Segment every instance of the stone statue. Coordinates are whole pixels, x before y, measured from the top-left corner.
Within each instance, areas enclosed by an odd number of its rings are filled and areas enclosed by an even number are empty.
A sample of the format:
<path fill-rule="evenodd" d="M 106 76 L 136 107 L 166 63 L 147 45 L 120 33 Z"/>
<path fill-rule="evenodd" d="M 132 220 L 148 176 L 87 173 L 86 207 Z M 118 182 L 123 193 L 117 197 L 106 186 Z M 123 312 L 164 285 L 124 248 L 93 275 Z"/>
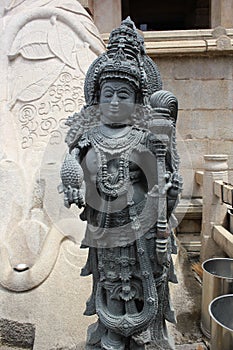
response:
<path fill-rule="evenodd" d="M 168 338 L 165 321 L 175 322 L 174 314 L 170 304 L 168 282 L 177 282 L 172 263 L 171 254 L 176 252 L 173 230 L 175 223 L 173 211 L 177 204 L 182 185 L 182 179 L 178 173 L 179 159 L 176 149 L 175 129 L 177 116 L 177 100 L 171 93 L 163 90 L 160 76 L 157 66 L 145 53 L 143 38 L 137 31 L 133 22 L 128 17 L 120 27 L 112 31 L 107 50 L 92 63 L 87 73 L 84 88 L 86 104 L 81 111 L 68 118 L 67 124 L 70 128 L 66 140 L 69 150 L 61 169 L 62 185 L 59 190 L 64 193 L 64 201 L 66 208 L 75 203 L 79 208 L 84 208 L 80 217 L 88 222 L 82 247 L 89 249 L 88 261 L 82 271 L 82 276 L 93 275 L 93 291 L 87 302 L 85 315 L 98 315 L 98 321 L 88 329 L 87 348 L 111 350 L 135 349 L 145 349 L 147 345 L 152 345 L 154 349 L 172 349 L 173 347 Z"/>

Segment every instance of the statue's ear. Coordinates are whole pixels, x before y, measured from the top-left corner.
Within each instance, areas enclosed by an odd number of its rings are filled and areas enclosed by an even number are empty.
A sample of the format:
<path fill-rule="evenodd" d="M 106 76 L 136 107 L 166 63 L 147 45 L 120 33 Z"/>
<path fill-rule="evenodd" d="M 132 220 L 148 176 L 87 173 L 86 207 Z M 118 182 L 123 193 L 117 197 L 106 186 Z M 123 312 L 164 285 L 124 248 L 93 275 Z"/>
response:
<path fill-rule="evenodd" d="M 99 104 L 100 100 L 100 89 L 99 89 L 96 91 L 94 104 Z"/>
<path fill-rule="evenodd" d="M 143 104 L 143 99 L 142 92 L 138 90 L 136 93 L 136 102 L 135 100 L 136 104 Z"/>

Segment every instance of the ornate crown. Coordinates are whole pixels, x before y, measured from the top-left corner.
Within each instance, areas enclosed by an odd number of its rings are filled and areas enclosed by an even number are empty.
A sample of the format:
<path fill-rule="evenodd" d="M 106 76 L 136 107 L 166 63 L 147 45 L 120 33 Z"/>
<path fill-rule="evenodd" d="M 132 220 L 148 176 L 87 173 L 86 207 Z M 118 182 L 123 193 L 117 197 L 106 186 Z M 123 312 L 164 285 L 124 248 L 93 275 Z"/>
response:
<path fill-rule="evenodd" d="M 96 104 L 97 104 L 101 85 L 105 80 L 114 78 L 119 79 L 126 79 L 138 92 L 138 103 L 144 104 L 148 103 L 148 99 L 152 93 L 161 89 L 162 88 L 162 84 L 159 71 L 156 65 L 145 52 L 143 37 L 139 34 L 132 20 L 128 17 L 126 20 L 122 21 L 121 26 L 111 32 L 107 48 L 107 52 L 99 56 L 91 65 L 86 76 L 84 90 L 87 107 Z"/>

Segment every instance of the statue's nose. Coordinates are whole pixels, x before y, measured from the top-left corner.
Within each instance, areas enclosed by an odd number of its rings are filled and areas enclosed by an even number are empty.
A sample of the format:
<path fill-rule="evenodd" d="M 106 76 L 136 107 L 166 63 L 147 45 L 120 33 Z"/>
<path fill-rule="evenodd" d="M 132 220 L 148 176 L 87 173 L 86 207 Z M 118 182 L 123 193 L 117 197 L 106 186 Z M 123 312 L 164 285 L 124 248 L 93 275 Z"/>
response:
<path fill-rule="evenodd" d="M 118 97 L 116 92 L 115 92 L 112 97 L 111 104 L 114 105 L 118 105 L 119 102 Z"/>

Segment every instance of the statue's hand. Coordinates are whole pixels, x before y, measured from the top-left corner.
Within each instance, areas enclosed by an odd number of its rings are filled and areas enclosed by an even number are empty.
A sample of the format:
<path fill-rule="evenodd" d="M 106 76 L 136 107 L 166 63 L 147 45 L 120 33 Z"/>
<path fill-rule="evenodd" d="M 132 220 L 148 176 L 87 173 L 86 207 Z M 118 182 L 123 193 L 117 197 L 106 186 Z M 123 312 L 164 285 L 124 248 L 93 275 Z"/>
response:
<path fill-rule="evenodd" d="M 78 150 L 74 149 L 71 154 L 67 154 L 61 168 L 61 174 L 62 184 L 59 190 L 60 193 L 64 192 L 64 205 L 68 208 L 74 203 L 80 208 L 85 206 L 85 195 L 86 191 L 84 179 L 84 175 L 83 170 L 79 162 L 77 155 Z"/>
<path fill-rule="evenodd" d="M 65 186 L 63 184 L 64 200 L 64 205 L 68 208 L 70 208 L 71 204 L 75 204 L 80 208 L 85 206 L 85 183 L 84 181 L 80 189 L 70 186 L 71 185 Z"/>
<path fill-rule="evenodd" d="M 169 184 L 169 186 L 167 190 L 167 193 L 169 197 L 176 198 L 181 192 L 183 183 L 182 178 L 177 172 L 175 172 L 170 175 Z"/>

